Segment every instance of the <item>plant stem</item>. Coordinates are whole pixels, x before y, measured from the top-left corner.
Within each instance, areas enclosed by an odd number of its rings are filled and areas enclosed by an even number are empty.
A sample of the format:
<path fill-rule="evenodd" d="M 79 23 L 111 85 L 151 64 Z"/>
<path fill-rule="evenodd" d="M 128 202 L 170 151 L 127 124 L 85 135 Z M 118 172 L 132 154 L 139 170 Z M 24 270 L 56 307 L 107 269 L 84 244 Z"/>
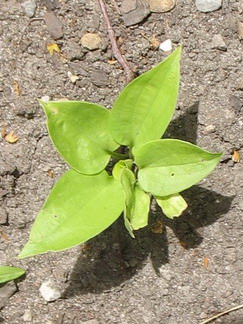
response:
<path fill-rule="evenodd" d="M 110 155 L 115 158 L 119 160 L 124 160 L 129 158 L 128 154 L 122 154 L 115 152 L 109 152 Z"/>
<path fill-rule="evenodd" d="M 238 306 L 237 306 L 225 311 L 218 314 L 200 323 L 201 324 L 206 324 L 210 322 L 215 319 L 216 319 L 221 316 L 229 313 L 230 312 L 237 310 L 241 308 L 243 308 L 243 304 Z"/>
<path fill-rule="evenodd" d="M 112 48 L 112 53 L 113 51 L 114 56 L 119 63 L 121 65 L 125 72 L 127 81 L 128 83 L 134 79 L 135 75 L 135 74 L 131 69 L 128 64 L 125 58 L 121 53 L 117 45 L 116 41 L 116 37 L 111 25 L 110 20 L 106 9 L 105 2 L 104 4 L 103 0 L 98 0 L 105 22 L 107 26 L 108 33 L 110 40 Z"/>

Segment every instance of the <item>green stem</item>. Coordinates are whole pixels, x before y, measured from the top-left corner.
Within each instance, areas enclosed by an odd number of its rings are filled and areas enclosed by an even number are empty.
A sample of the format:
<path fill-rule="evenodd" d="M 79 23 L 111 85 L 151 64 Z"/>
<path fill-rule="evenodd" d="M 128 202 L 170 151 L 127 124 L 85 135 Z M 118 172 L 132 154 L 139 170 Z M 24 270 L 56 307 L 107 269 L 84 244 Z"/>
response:
<path fill-rule="evenodd" d="M 114 152 L 109 152 L 110 155 L 115 158 L 119 160 L 125 160 L 129 158 L 129 155 L 127 154 L 122 154 Z"/>

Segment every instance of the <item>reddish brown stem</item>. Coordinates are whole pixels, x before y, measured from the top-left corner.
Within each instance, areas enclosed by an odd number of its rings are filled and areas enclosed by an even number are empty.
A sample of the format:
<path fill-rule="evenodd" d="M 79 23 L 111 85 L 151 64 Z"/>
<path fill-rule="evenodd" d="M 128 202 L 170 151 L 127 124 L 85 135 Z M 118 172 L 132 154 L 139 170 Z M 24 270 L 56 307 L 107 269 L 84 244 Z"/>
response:
<path fill-rule="evenodd" d="M 103 0 L 98 0 L 105 22 L 107 26 L 108 33 L 112 48 L 113 55 L 125 71 L 127 82 L 129 82 L 134 79 L 135 75 L 133 71 L 132 71 L 123 55 L 121 53 L 117 45 L 116 41 L 116 37 L 111 25 L 110 20 L 106 9 L 105 2 L 104 4 Z"/>

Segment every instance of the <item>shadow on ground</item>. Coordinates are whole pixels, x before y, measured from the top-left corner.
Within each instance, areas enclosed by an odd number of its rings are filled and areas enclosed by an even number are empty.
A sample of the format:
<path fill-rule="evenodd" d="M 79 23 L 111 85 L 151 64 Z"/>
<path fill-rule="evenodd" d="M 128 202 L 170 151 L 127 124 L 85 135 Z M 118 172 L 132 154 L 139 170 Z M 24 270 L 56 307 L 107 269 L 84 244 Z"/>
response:
<path fill-rule="evenodd" d="M 169 261 L 168 250 L 168 239 L 167 232 L 169 227 L 172 230 L 180 243 L 186 249 L 195 248 L 202 242 L 203 238 L 197 231 L 198 228 L 207 226 L 213 223 L 223 215 L 229 211 L 233 197 L 225 197 L 215 192 L 202 188 L 199 186 L 195 186 L 182 193 L 189 204 L 188 210 L 180 217 L 173 220 L 166 218 L 158 207 L 154 207 L 150 215 L 149 226 L 141 230 L 136 233 L 136 238 L 132 239 L 124 228 L 122 217 L 107 230 L 86 244 L 71 273 L 69 284 L 64 294 L 66 298 L 78 294 L 85 294 L 89 292 L 93 292 L 97 293 L 111 289 L 116 286 L 120 285 L 134 275 L 136 271 L 143 267 L 149 257 L 155 271 L 159 276 L 159 268 Z M 197 124 L 198 102 L 188 109 L 187 113 L 174 120 L 170 125 L 165 136 L 166 137 L 179 138 L 196 144 L 197 132 Z"/>

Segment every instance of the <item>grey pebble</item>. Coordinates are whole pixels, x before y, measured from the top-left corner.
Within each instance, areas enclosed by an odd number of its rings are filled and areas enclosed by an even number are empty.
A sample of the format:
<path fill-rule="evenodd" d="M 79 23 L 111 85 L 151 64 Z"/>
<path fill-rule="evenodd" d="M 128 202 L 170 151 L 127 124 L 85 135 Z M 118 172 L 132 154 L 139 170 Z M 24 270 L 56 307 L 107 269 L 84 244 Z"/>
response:
<path fill-rule="evenodd" d="M 6 209 L 2 206 L 0 206 L 0 225 L 6 224 L 8 220 L 8 215 Z"/>
<path fill-rule="evenodd" d="M 35 11 L 37 6 L 35 0 L 28 0 L 24 2 L 21 5 L 21 6 L 24 10 L 26 15 L 31 18 L 32 17 L 35 15 Z"/>
<path fill-rule="evenodd" d="M 239 207 L 242 211 L 243 209 L 243 200 L 240 200 L 238 204 Z"/>
<path fill-rule="evenodd" d="M 99 321 L 96 319 L 91 319 L 93 320 L 83 321 L 79 323 L 81 324 L 99 324 Z"/>
<path fill-rule="evenodd" d="M 17 287 L 14 281 L 7 282 L 4 286 L 0 287 L 0 309 L 4 307 L 6 304 L 9 298 L 17 291 Z"/>
<path fill-rule="evenodd" d="M 99 87 L 103 87 L 109 85 L 109 79 L 107 75 L 103 70 L 98 69 L 91 73 L 91 82 L 95 85 Z"/>
<path fill-rule="evenodd" d="M 196 6 L 199 11 L 204 12 L 209 12 L 217 10 L 221 8 L 222 4 L 222 0 L 196 0 Z"/>
<path fill-rule="evenodd" d="M 212 41 L 212 48 L 214 48 L 224 51 L 228 50 L 227 49 L 227 47 L 221 35 L 219 34 L 215 35 L 214 34 Z"/>
<path fill-rule="evenodd" d="M 239 99 L 237 96 L 233 95 L 232 94 L 229 98 L 229 102 L 230 106 L 236 110 L 236 111 L 240 111 L 243 106 L 243 100 Z"/>
<path fill-rule="evenodd" d="M 150 10 L 148 4 L 148 3 L 143 0 L 123 0 L 121 7 L 121 11 L 123 14 L 123 20 L 126 26 L 131 26 L 137 24 L 141 22 L 150 14 Z"/>
<path fill-rule="evenodd" d="M 58 17 L 52 12 L 46 12 L 44 16 L 44 18 L 46 25 L 47 29 L 50 34 L 54 39 L 58 39 L 63 37 L 63 27 L 62 23 Z"/>
<path fill-rule="evenodd" d="M 55 0 L 43 0 L 44 4 L 47 9 L 51 11 L 51 10 L 55 10 L 57 7 L 57 1 Z"/>

